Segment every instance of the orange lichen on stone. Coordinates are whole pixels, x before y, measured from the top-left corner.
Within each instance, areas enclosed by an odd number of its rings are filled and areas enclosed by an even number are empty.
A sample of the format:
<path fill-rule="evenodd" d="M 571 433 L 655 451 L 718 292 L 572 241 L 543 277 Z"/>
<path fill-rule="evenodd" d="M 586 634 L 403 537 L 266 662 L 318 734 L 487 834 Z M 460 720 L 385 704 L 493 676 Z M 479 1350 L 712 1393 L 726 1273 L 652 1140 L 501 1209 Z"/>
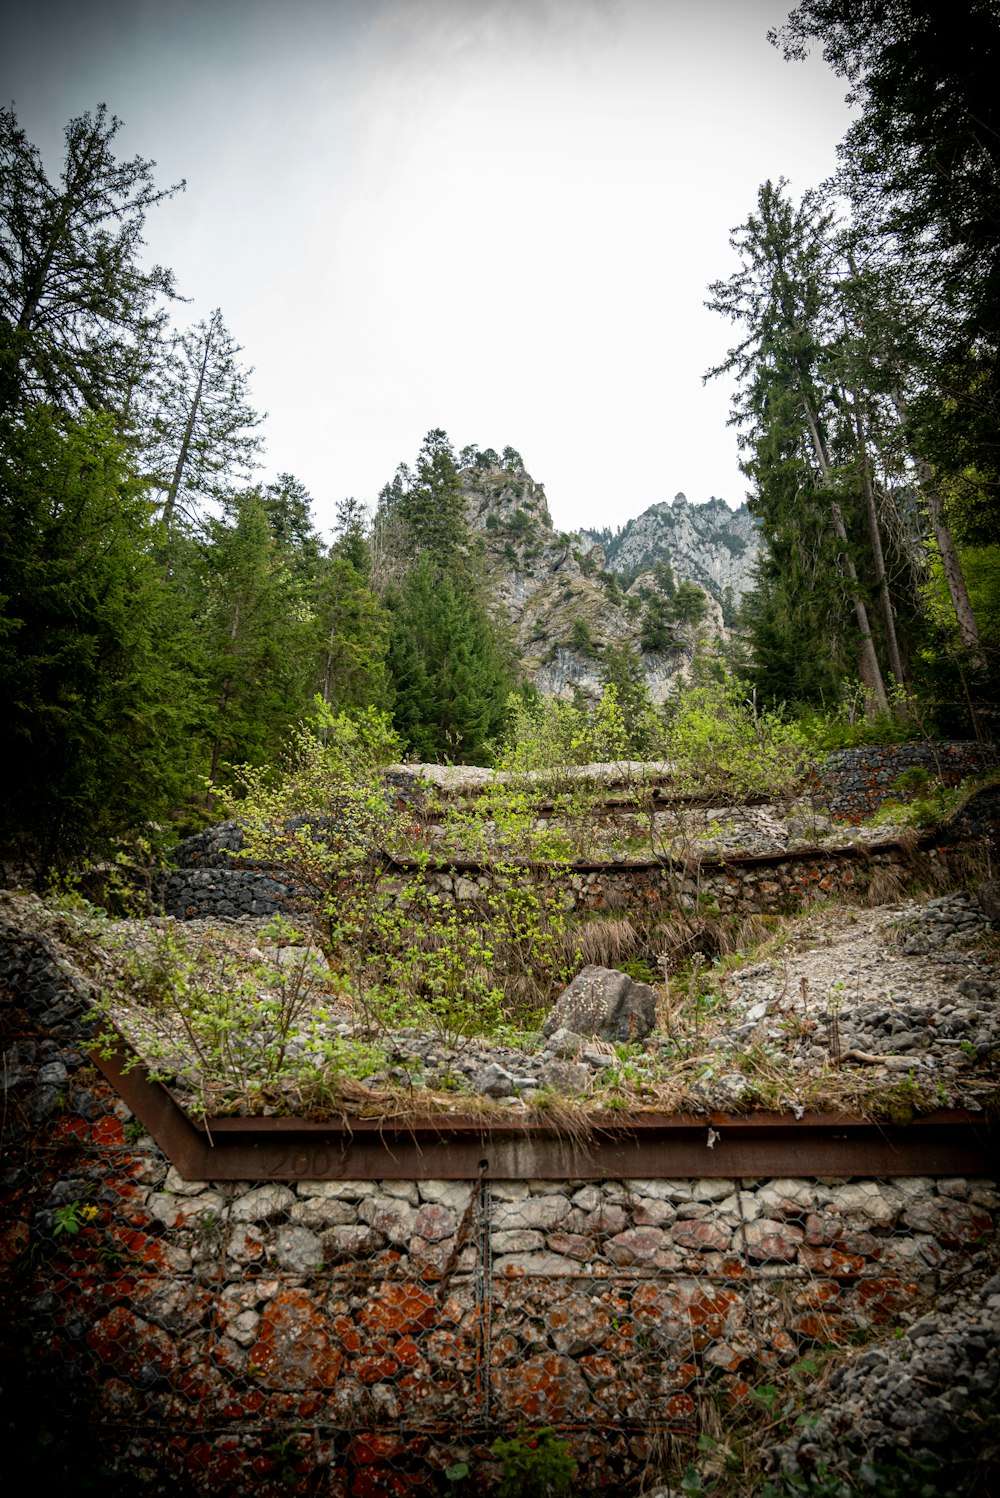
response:
<path fill-rule="evenodd" d="M 250 1350 L 250 1361 L 268 1377 L 287 1387 L 302 1389 L 318 1385 L 329 1388 L 339 1375 L 343 1359 L 341 1352 L 331 1344 L 326 1321 L 306 1291 L 288 1287 L 278 1293 L 263 1312 L 257 1337 Z"/>
<path fill-rule="evenodd" d="M 434 1325 L 439 1315 L 437 1299 L 433 1294 L 419 1286 L 388 1283 L 380 1286 L 376 1294 L 366 1301 L 359 1314 L 359 1320 L 372 1331 L 414 1336 Z"/>

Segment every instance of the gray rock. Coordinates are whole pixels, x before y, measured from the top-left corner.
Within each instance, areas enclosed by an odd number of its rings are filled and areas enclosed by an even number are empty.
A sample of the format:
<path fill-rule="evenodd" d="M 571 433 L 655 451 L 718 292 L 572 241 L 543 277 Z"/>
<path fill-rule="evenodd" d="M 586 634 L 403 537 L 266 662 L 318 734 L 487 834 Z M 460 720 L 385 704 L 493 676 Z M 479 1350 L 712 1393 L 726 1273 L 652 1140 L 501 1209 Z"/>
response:
<path fill-rule="evenodd" d="M 569 1029 L 558 1028 L 549 1033 L 545 1049 L 547 1053 L 566 1058 L 576 1058 L 584 1048 L 584 1042 L 582 1036 Z"/>
<path fill-rule="evenodd" d="M 56 1060 L 41 1066 L 37 1074 L 37 1083 L 41 1086 L 58 1086 L 67 1080 L 68 1074 L 66 1066 L 60 1061 Z"/>
<path fill-rule="evenodd" d="M 596 966 L 587 966 L 581 970 L 557 1000 L 543 1027 L 543 1033 L 549 1037 L 562 1028 L 583 1036 L 595 1035 L 606 1040 L 628 1042 L 644 1039 L 653 1031 L 656 1018 L 657 995 L 650 985 L 636 982 L 623 972 Z"/>
<path fill-rule="evenodd" d="M 279 1229 L 276 1240 L 276 1253 L 277 1259 L 282 1268 L 300 1274 L 313 1273 L 321 1267 L 324 1258 L 322 1246 L 319 1238 L 307 1228 L 302 1226 L 286 1226 Z"/>
<path fill-rule="evenodd" d="M 583 1092 L 589 1088 L 593 1073 L 588 1065 L 567 1060 L 553 1059 L 543 1064 L 539 1070 L 539 1082 L 557 1092 L 571 1094 Z"/>
<path fill-rule="evenodd" d="M 495 1062 L 491 1062 L 480 1070 L 473 1079 L 472 1088 L 478 1095 L 495 1098 L 512 1096 L 516 1089 L 515 1078 L 509 1071 Z"/>

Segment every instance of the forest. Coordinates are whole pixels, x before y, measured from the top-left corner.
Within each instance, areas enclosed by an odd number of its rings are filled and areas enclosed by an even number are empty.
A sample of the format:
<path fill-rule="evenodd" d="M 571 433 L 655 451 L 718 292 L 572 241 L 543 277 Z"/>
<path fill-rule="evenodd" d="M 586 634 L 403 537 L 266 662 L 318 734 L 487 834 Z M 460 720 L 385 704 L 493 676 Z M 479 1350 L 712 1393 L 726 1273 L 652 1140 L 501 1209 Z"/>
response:
<path fill-rule="evenodd" d="M 67 124 L 62 174 L 54 181 L 11 109 L 0 110 L 0 693 L 3 699 L 0 859 L 9 878 L 37 881 L 123 849 L 164 845 L 214 819 L 242 764 L 267 772 L 319 698 L 327 714 L 388 714 L 401 756 L 492 764 L 532 705 L 465 513 L 461 468 L 521 463 L 514 449 L 455 452 L 444 430 L 431 430 L 413 459 L 398 466 L 372 507 L 352 496 L 340 501 L 332 543 L 317 530 L 310 495 L 292 473 L 260 484 L 262 414 L 252 404 L 249 367 L 219 308 L 185 329 L 176 277 L 144 253 L 146 218 L 183 185 L 159 185 L 151 161 L 116 154 L 120 123 L 104 104 Z M 768 181 L 730 243 L 737 268 L 711 285 L 708 304 L 734 325 L 734 347 L 711 375 L 735 376 L 734 411 L 753 512 L 767 546 L 728 655 L 702 665 L 730 701 L 744 697 L 805 726 L 853 720 L 888 736 L 994 735 L 1000 625 L 1000 450 L 1000 140 L 995 89 L 1000 21 L 986 0 L 967 0 L 955 10 L 894 0 L 805 0 L 772 39 L 791 60 L 817 45 L 857 104 L 835 179 L 795 197 L 784 180 Z M 635 726 L 632 751 L 655 739 L 640 687 L 618 661 L 619 694 Z"/>

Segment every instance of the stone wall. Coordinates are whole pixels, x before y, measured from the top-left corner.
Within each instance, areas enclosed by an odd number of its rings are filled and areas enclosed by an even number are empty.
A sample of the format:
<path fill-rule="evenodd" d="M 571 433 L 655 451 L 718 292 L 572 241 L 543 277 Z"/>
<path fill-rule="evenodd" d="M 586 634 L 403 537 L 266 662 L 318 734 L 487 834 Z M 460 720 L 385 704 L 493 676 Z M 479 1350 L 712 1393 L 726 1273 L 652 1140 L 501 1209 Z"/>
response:
<path fill-rule="evenodd" d="M 82 992 L 44 940 L 1 929 L 0 980 L 6 993 L 5 1160 L 2 1175 L 0 1374 L 22 1448 L 49 1477 L 63 1441 L 71 1451 L 74 1478 L 99 1461 L 151 1495 L 321 1494 L 344 1498 L 447 1491 L 446 1471 L 467 1464 L 466 1492 L 494 1492 L 501 1470 L 490 1448 L 497 1436 L 554 1425 L 580 1463 L 577 1492 L 634 1491 L 655 1473 L 668 1443 L 697 1433 L 705 1407 L 732 1410 L 780 1369 L 819 1349 L 840 1348 L 913 1323 L 942 1285 L 975 1272 L 993 1235 L 1000 1200 L 990 1182 L 969 1179 L 811 1180 L 440 1181 L 211 1182 L 183 1180 L 87 1061 Z"/>
<path fill-rule="evenodd" d="M 860 898 L 876 878 L 897 872 L 911 878 L 915 867 L 913 851 L 888 844 L 884 847 L 817 850 L 783 854 L 735 855 L 727 859 L 704 859 L 689 868 L 658 862 L 556 864 L 545 872 L 553 885 L 564 889 L 571 909 L 593 912 L 670 907 L 679 903 L 683 909 L 701 908 L 727 914 L 784 913 L 838 893 Z M 166 914 L 181 919 L 270 915 L 294 906 L 294 885 L 269 872 L 213 866 L 175 871 L 164 882 L 159 899 Z M 456 863 L 418 875 L 442 898 L 464 902 L 483 896 L 492 878 L 488 866 Z M 399 863 L 396 881 L 404 899 L 407 879 L 417 875 L 419 866 Z M 942 862 L 950 856 L 946 848 L 929 850 L 925 857 Z"/>
<path fill-rule="evenodd" d="M 567 867 L 554 864 L 550 876 L 566 888 L 573 908 L 594 911 L 679 903 L 690 909 L 700 900 L 723 913 L 781 913 L 835 893 L 863 894 L 874 878 L 895 868 L 912 873 L 912 851 L 887 844 L 870 848 L 805 850 L 777 853 L 736 852 L 725 858 L 702 857 L 696 866 L 675 862 L 613 859 Z M 249 866 L 237 857 L 242 837 L 237 823 L 229 822 L 208 829 L 174 850 L 179 866 L 160 881 L 155 894 L 164 912 L 177 918 L 263 916 L 287 911 L 295 896 L 294 886 L 281 870 Z M 986 745 L 957 743 L 864 746 L 832 753 L 813 780 L 812 797 L 841 821 L 862 821 L 892 795 L 900 774 L 918 767 L 952 785 L 996 762 L 996 752 Z M 463 900 L 476 898 L 489 874 L 479 866 L 457 863 L 432 875 L 433 886 L 443 896 Z M 960 838 L 972 838 L 990 829 L 966 827 L 957 830 Z M 400 864 L 402 877 L 411 866 Z"/>
<path fill-rule="evenodd" d="M 995 766 L 998 760 L 996 747 L 967 741 L 862 746 L 835 751 L 828 755 L 813 781 L 818 800 L 827 807 L 832 816 L 857 823 L 870 816 L 889 798 L 900 794 L 894 788 L 900 776 L 912 769 L 925 770 L 931 778 L 938 778 L 947 786 L 957 785 L 965 778 Z"/>

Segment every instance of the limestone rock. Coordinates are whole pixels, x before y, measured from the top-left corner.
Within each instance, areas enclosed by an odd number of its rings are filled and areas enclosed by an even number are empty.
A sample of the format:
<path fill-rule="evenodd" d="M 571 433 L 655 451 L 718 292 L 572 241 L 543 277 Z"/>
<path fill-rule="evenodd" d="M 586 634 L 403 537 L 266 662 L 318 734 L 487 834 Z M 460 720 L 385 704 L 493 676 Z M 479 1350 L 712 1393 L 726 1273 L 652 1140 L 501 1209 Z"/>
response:
<path fill-rule="evenodd" d="M 473 1081 L 473 1090 L 481 1096 L 500 1098 L 511 1096 L 515 1091 L 515 1079 L 509 1071 L 496 1062 L 490 1062 L 479 1071 Z"/>
<path fill-rule="evenodd" d="M 650 985 L 636 982 L 621 971 L 590 965 L 581 970 L 558 998 L 543 1027 L 546 1037 L 563 1028 L 584 1036 L 595 1035 L 608 1041 L 629 1042 L 645 1039 L 655 1026 L 657 995 Z"/>
<path fill-rule="evenodd" d="M 589 1088 L 592 1078 L 592 1071 L 587 1065 L 568 1060 L 552 1059 L 541 1066 L 538 1076 L 540 1083 L 558 1093 L 573 1094 L 584 1092 Z"/>
<path fill-rule="evenodd" d="M 724 616 L 745 590 L 759 546 L 755 524 L 744 507 L 734 513 L 721 499 L 690 506 L 681 495 L 671 504 L 655 505 L 614 538 L 609 532 L 564 534 L 554 531 L 544 490 L 520 465 L 491 464 L 482 453 L 460 475 L 470 529 L 484 549 L 495 600 L 508 617 L 524 670 L 542 695 L 571 700 L 576 693 L 595 701 L 604 687 L 602 653 L 606 647 L 628 645 L 637 652 L 652 701 L 664 702 L 678 678 L 685 676 L 697 637 L 725 636 Z M 676 579 L 693 581 L 705 592 L 706 615 L 699 625 L 675 617 L 661 649 L 643 649 L 643 613 L 650 598 L 669 605 L 671 596 L 654 570 L 659 562 L 668 562 Z M 622 593 L 615 571 L 628 571 L 634 578 L 628 597 Z"/>

